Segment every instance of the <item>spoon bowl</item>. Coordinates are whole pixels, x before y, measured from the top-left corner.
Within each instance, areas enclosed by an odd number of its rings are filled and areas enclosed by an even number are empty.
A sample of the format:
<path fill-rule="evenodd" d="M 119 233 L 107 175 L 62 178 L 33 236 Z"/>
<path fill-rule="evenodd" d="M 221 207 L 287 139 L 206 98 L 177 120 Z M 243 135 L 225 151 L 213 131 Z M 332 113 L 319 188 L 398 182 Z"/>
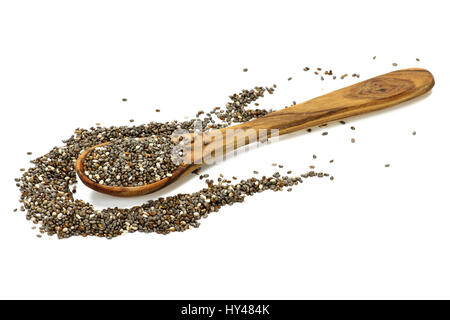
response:
<path fill-rule="evenodd" d="M 83 151 L 78 158 L 75 165 L 75 169 L 80 179 L 85 185 L 94 190 L 106 194 L 124 197 L 136 196 L 148 194 L 156 191 L 172 183 L 183 176 L 197 169 L 201 165 L 190 164 L 192 165 L 182 164 L 174 171 L 170 177 L 166 177 L 158 181 L 141 186 L 124 187 L 116 186 L 110 186 L 98 183 L 90 179 L 85 173 L 85 161 L 90 152 L 95 149 L 114 142 L 107 142 L 89 148 Z"/>

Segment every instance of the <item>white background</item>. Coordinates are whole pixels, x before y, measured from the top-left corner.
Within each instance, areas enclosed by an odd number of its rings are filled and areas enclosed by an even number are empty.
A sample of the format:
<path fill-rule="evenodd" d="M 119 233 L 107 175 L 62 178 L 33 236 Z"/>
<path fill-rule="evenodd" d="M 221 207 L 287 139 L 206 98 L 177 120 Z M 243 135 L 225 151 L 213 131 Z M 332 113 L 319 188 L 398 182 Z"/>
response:
<path fill-rule="evenodd" d="M 0 2 L 0 92 L 2 152 L 1 163 L 0 260 L 0 298 L 151 298 L 155 299 L 272 298 L 450 298 L 450 230 L 448 150 L 449 91 L 448 9 L 445 1 L 309 1 L 303 4 L 298 1 L 14 1 Z M 311 179 L 289 193 L 264 192 L 248 199 L 245 203 L 227 207 L 203 221 L 199 229 L 167 236 L 135 234 L 109 240 L 93 238 L 39 239 L 22 212 L 14 213 L 20 195 L 13 180 L 32 157 L 25 155 L 30 150 L 35 158 L 70 136 L 75 128 L 93 126 L 97 121 L 105 125 L 122 125 L 135 118 L 137 124 L 155 120 L 173 120 L 226 104 L 228 95 L 247 87 L 278 84 L 278 91 L 260 101 L 262 107 L 278 109 L 356 82 L 355 78 L 322 81 L 302 67 L 333 69 L 336 74 L 361 73 L 361 80 L 394 70 L 393 61 L 401 68 L 422 67 L 432 71 L 437 82 L 432 94 L 390 110 L 350 120 L 348 125 L 335 124 L 306 135 L 303 131 L 272 145 L 242 154 L 207 170 L 210 175 L 250 177 L 255 169 L 265 174 L 273 174 L 273 161 L 301 174 L 312 165 L 335 176 L 335 181 Z M 130 200 L 101 196 L 80 186 L 78 196 L 100 208 L 119 205 L 124 207 L 164 195 L 197 191 L 205 185 L 194 177 L 158 194 Z"/>

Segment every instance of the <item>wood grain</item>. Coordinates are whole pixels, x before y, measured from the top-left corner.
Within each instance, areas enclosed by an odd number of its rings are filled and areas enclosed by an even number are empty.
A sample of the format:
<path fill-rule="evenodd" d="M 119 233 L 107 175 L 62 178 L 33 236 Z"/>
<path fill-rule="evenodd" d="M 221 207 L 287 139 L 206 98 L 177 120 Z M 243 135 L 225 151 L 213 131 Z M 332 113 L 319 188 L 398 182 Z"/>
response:
<path fill-rule="evenodd" d="M 316 126 L 330 122 L 387 108 L 409 100 L 427 93 L 434 85 L 434 77 L 428 70 L 415 68 L 394 71 L 338 90 L 282 110 L 277 111 L 257 119 L 203 135 L 203 139 L 212 140 L 203 146 L 200 152 L 188 154 L 185 159 L 185 164 L 181 165 L 170 177 L 151 184 L 140 187 L 111 187 L 97 184 L 84 175 L 84 160 L 90 149 L 82 153 L 76 163 L 76 170 L 82 182 L 92 189 L 104 193 L 117 196 L 132 196 L 150 193 L 160 189 L 172 183 L 183 176 L 199 167 L 205 162 L 218 154 L 223 154 L 261 138 L 257 133 L 256 139 L 249 139 L 254 132 L 266 131 L 269 138 L 271 130 L 278 130 L 278 134 L 281 135 Z M 218 134 L 225 136 L 228 129 L 232 129 L 236 132 L 232 139 L 218 139 L 210 138 Z M 194 150 L 193 144 L 190 150 Z"/>

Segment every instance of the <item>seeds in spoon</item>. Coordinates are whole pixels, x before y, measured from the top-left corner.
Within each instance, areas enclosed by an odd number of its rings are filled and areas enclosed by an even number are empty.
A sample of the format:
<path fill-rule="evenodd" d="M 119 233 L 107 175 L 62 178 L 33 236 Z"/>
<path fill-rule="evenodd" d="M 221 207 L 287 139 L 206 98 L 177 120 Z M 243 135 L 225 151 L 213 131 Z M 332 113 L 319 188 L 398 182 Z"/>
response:
<path fill-rule="evenodd" d="M 122 140 L 112 142 L 101 147 L 96 148 L 89 152 L 84 163 L 85 167 L 85 174 L 93 181 L 103 185 L 132 187 L 133 186 L 141 186 L 155 182 L 170 176 L 177 166 L 172 160 L 171 156 L 174 145 L 170 137 L 162 136 L 151 136 L 153 137 L 143 139 L 133 138 L 126 138 Z"/>

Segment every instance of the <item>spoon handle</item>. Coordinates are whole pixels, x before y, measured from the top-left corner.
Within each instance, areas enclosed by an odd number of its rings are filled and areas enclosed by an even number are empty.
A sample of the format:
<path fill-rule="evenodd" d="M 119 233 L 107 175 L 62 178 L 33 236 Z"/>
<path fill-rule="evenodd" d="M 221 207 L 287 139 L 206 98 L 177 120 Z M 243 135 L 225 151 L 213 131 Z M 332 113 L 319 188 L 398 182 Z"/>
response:
<path fill-rule="evenodd" d="M 187 159 L 195 161 L 190 163 L 200 163 L 204 162 L 248 144 L 264 138 L 271 137 L 271 130 L 278 130 L 278 136 L 303 129 L 350 117 L 383 109 L 417 97 L 431 90 L 434 85 L 433 75 L 425 69 L 414 68 L 395 71 L 372 78 L 301 103 L 269 114 L 260 118 L 234 126 L 225 128 L 213 132 L 208 136 L 214 136 L 213 140 L 206 135 L 206 141 L 211 140 L 210 144 L 206 142 L 202 152 L 190 154 Z M 222 138 L 216 139 L 217 134 Z"/>
<path fill-rule="evenodd" d="M 434 79 L 432 74 L 424 69 L 415 68 L 395 71 L 372 78 L 338 90 L 313 99 L 282 110 L 271 113 L 255 120 L 232 127 L 234 129 L 256 129 L 278 129 L 280 135 L 342 119 L 349 117 L 383 109 L 417 97 L 426 93 L 434 86 Z"/>

